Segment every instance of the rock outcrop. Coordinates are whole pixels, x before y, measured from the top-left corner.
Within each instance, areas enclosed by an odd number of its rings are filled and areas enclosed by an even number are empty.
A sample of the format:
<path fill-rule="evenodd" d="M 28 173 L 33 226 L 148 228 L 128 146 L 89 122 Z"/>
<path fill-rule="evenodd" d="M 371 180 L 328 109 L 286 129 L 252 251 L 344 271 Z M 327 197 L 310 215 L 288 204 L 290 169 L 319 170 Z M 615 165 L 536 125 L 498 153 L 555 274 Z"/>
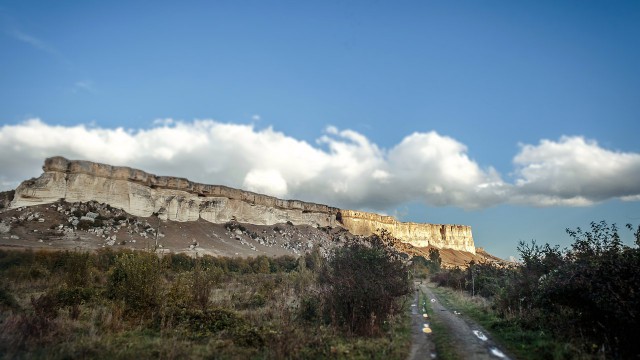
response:
<path fill-rule="evenodd" d="M 340 215 L 343 226 L 356 235 L 369 235 L 376 232 L 380 228 L 388 231 L 395 237 L 414 246 L 419 247 L 435 246 L 439 248 L 446 248 L 470 252 L 475 254 L 475 248 L 470 226 L 460 225 L 436 224 L 430 224 L 407 222 L 399 222 L 393 217 L 351 210 L 341 210 Z"/>
<path fill-rule="evenodd" d="M 156 215 L 162 219 L 176 221 L 194 221 L 200 219 L 215 223 L 223 223 L 234 220 L 243 223 L 266 225 L 289 222 L 295 225 L 328 226 L 342 226 L 355 235 L 370 235 L 380 229 L 386 229 L 394 236 L 417 247 L 432 246 L 476 253 L 470 226 L 408 223 L 399 222 L 395 218 L 371 213 L 340 209 L 323 205 L 294 200 L 285 200 L 219 185 L 204 185 L 181 178 L 153 175 L 140 170 L 85 161 L 71 161 L 61 157 L 46 158 L 43 168 L 44 173 L 40 177 L 23 182 L 16 190 L 10 208 L 52 203 L 62 199 L 68 202 L 79 202 L 96 201 L 120 208 L 133 215 L 146 217 Z"/>

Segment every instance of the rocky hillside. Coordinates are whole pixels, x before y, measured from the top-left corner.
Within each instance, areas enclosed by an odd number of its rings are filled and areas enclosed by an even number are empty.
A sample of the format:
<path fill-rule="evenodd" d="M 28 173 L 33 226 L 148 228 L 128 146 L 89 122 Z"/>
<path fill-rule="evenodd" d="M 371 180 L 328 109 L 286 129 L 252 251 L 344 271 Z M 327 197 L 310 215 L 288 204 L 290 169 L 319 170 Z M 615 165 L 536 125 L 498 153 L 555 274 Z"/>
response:
<path fill-rule="evenodd" d="M 155 249 L 159 252 L 202 254 L 217 256 L 241 257 L 263 255 L 273 256 L 288 255 L 296 256 L 308 252 L 317 247 L 323 254 L 332 248 L 356 237 L 341 227 L 325 227 L 317 228 L 306 225 L 295 225 L 288 223 L 265 225 L 244 224 L 232 221 L 222 224 L 216 224 L 202 220 L 185 222 L 163 221 L 157 217 L 140 217 L 129 214 L 122 210 L 96 201 L 71 203 L 64 201 L 58 201 L 51 204 L 36 205 L 0 211 L 0 247 L 29 249 L 74 250 L 83 250 L 90 251 L 102 248 L 123 249 Z"/>
<path fill-rule="evenodd" d="M 468 252 L 472 254 L 476 252 L 470 227 L 462 225 L 403 223 L 392 217 L 350 210 L 344 210 L 324 205 L 294 200 L 284 200 L 273 197 L 217 185 L 207 185 L 195 183 L 183 178 L 158 176 L 127 167 L 118 167 L 86 161 L 71 161 L 61 157 L 46 158 L 43 168 L 44 172 L 40 177 L 23 182 L 16 190 L 9 208 L 14 209 L 37 205 L 50 204 L 63 200 L 68 203 L 84 203 L 94 201 L 118 209 L 137 217 L 148 217 L 155 216 L 159 219 L 179 222 L 204 221 L 215 224 L 234 222 L 265 226 L 286 223 L 309 226 L 313 228 L 342 227 L 354 235 L 369 235 L 380 229 L 385 229 L 393 236 L 415 247 L 434 247 Z"/>

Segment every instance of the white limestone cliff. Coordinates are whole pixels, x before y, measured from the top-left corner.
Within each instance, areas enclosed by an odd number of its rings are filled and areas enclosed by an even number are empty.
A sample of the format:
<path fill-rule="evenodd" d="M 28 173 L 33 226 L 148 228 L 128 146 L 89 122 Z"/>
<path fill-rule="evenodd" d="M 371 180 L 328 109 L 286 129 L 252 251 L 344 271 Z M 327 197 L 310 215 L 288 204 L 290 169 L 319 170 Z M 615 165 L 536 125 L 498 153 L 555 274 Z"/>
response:
<path fill-rule="evenodd" d="M 391 217 L 350 210 L 342 210 L 324 205 L 294 200 L 285 200 L 219 185 L 206 185 L 192 182 L 188 179 L 153 175 L 140 170 L 85 161 L 68 160 L 62 157 L 53 157 L 45 160 L 42 176 L 25 181 L 17 188 L 10 208 L 51 203 L 61 199 L 70 202 L 98 201 L 124 210 L 132 215 L 146 217 L 156 214 L 162 219 L 176 221 L 194 221 L 200 219 L 215 223 L 223 223 L 233 220 L 240 222 L 263 225 L 270 225 L 289 221 L 296 225 L 327 226 L 343 226 L 353 234 L 370 235 L 380 229 L 385 229 L 404 242 L 420 247 L 433 246 L 476 253 L 470 226 L 408 223 L 402 223 Z"/>

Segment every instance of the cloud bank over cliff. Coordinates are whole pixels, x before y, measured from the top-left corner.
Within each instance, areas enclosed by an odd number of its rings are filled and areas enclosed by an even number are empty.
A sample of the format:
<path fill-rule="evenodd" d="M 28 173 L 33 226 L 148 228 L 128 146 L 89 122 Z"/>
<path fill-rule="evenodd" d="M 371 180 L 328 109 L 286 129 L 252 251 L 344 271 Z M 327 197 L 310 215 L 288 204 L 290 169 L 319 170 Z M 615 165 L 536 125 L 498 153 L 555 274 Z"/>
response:
<path fill-rule="evenodd" d="M 421 200 L 431 205 L 481 208 L 504 203 L 513 203 L 537 206 L 584 206 L 609 199 L 640 200 L 640 183 L 634 180 L 640 178 L 640 154 L 619 152 L 603 148 L 596 141 L 577 136 L 566 136 L 556 140 L 542 140 L 537 144 L 521 144 L 519 152 L 513 157 L 514 168 L 511 181 L 505 180 L 494 168 L 476 163 L 470 156 L 467 147 L 456 139 L 434 132 L 412 133 L 390 149 L 381 148 L 362 134 L 352 130 L 329 127 L 314 144 L 299 140 L 271 128 L 257 129 L 252 125 L 232 124 L 206 120 L 187 122 L 165 119 L 156 121 L 151 129 L 111 129 L 84 125 L 68 126 L 50 125 L 38 119 L 31 119 L 19 124 L 0 126 L 0 189 L 14 188 L 22 180 L 38 175 L 44 158 L 57 155 L 137 168 L 160 175 L 182 176 L 197 182 L 232 186 L 284 198 L 293 198 L 347 208 L 381 210 L 397 206 L 409 201 Z"/>

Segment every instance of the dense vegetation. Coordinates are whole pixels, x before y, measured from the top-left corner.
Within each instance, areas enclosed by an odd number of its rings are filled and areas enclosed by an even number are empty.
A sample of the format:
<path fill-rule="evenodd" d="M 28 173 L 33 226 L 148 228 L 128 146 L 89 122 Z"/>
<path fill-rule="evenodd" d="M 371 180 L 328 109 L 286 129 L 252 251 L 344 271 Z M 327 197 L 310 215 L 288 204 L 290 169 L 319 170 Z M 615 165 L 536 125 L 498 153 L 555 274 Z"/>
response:
<path fill-rule="evenodd" d="M 325 260 L 317 250 L 301 258 L 287 257 L 271 258 L 263 256 L 248 258 L 202 257 L 195 259 L 183 254 L 158 256 L 147 252 L 114 252 L 107 249 L 96 253 L 64 252 L 0 251 L 0 354 L 5 357 L 90 358 L 328 358 L 403 358 L 407 355 L 410 339 L 409 322 L 404 302 L 409 291 L 408 271 L 403 262 L 374 236 L 364 243 L 353 243 L 338 249 Z"/>
<path fill-rule="evenodd" d="M 506 266 L 489 263 L 480 264 L 472 263 L 465 269 L 452 269 L 439 272 L 432 277 L 439 285 L 465 291 L 472 295 L 478 295 L 489 300 L 491 314 L 480 314 L 481 319 L 495 315 L 495 319 L 488 322 L 491 331 L 502 337 L 505 341 L 519 344 L 513 350 L 521 356 L 529 358 L 565 358 L 588 357 L 635 358 L 640 356 L 640 343 L 636 340 L 640 331 L 640 227 L 634 232 L 635 247 L 623 246 L 616 226 L 601 222 L 591 224 L 590 230 L 566 230 L 574 242 L 570 249 L 520 242 L 518 249 L 523 262 L 519 265 Z"/>

